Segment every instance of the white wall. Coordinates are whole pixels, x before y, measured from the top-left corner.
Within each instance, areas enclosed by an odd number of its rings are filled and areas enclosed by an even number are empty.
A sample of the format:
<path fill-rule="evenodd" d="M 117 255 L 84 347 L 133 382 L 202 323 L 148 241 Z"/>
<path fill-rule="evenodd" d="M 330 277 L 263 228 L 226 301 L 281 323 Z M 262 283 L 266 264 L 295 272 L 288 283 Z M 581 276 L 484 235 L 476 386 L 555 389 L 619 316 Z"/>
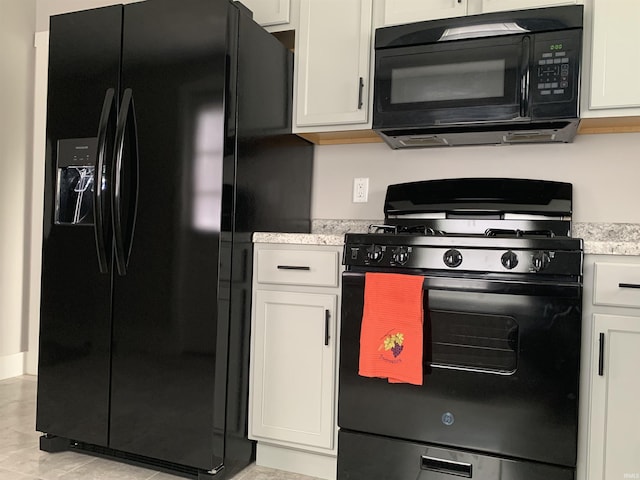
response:
<path fill-rule="evenodd" d="M 0 0 L 0 94 L 0 195 L 0 379 L 24 373 L 24 353 L 27 349 L 25 308 L 27 299 L 26 280 L 23 274 L 29 264 L 25 252 L 25 242 L 28 237 L 30 225 L 25 222 L 25 214 L 29 207 L 28 188 L 31 161 L 33 93 L 35 0 Z"/>
<path fill-rule="evenodd" d="M 532 178 L 570 182 L 574 187 L 574 222 L 640 223 L 640 132 L 626 134 L 578 135 L 572 144 L 555 144 L 434 148 L 430 149 L 392 150 L 384 144 L 316 146 L 312 214 L 315 219 L 352 219 L 379 220 L 385 217 L 382 210 L 387 184 L 440 178 L 493 176 L 498 177 Z M 369 177 L 369 202 L 364 204 L 351 203 L 353 177 Z"/>

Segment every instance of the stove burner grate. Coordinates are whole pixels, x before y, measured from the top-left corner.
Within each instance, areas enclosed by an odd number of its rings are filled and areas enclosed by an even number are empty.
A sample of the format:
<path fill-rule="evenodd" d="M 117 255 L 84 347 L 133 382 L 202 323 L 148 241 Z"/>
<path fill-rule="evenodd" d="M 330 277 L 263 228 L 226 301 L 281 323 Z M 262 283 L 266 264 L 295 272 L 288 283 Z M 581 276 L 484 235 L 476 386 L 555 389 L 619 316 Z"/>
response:
<path fill-rule="evenodd" d="M 368 233 L 371 234 L 381 233 L 385 234 L 415 234 L 427 236 L 445 235 L 445 232 L 428 227 L 424 225 L 387 225 L 389 224 L 377 225 L 373 224 L 368 226 Z"/>
<path fill-rule="evenodd" d="M 504 237 L 508 238 L 539 237 L 551 238 L 555 237 L 554 231 L 546 230 L 534 230 L 504 229 L 490 228 L 485 231 L 485 236 L 490 237 Z"/>

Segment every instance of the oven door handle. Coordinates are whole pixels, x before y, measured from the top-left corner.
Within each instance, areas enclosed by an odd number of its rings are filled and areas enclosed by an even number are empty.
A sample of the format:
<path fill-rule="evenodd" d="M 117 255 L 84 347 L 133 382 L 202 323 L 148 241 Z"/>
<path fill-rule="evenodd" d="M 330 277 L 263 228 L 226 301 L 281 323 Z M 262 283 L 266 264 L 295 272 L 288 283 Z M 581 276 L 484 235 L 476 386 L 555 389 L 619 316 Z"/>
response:
<path fill-rule="evenodd" d="M 444 474 L 452 475 L 469 478 L 472 478 L 472 464 L 447 460 L 426 456 L 421 456 L 421 470 L 427 470 Z"/>
<path fill-rule="evenodd" d="M 422 275 L 424 279 L 423 290 L 434 290 L 455 291 L 473 293 L 484 293 L 507 294 L 530 296 L 552 296 L 556 298 L 580 298 L 582 293 L 582 287 L 580 283 L 575 281 L 536 281 L 532 280 L 526 281 L 490 279 L 456 276 L 434 276 Z M 365 281 L 365 272 L 353 271 L 344 271 L 343 276 L 343 289 L 346 283 Z"/>

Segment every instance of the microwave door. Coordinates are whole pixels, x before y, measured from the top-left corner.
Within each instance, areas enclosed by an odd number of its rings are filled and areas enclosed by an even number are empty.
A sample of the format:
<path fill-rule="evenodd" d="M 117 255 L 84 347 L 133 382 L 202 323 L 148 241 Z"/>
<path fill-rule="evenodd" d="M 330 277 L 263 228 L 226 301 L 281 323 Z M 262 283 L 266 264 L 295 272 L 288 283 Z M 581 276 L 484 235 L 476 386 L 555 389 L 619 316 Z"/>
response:
<path fill-rule="evenodd" d="M 376 116 L 373 128 L 392 127 L 462 125 L 467 124 L 527 121 L 528 107 L 530 42 L 528 37 L 517 36 L 507 38 L 452 42 L 448 44 L 428 45 L 389 49 L 376 52 Z"/>

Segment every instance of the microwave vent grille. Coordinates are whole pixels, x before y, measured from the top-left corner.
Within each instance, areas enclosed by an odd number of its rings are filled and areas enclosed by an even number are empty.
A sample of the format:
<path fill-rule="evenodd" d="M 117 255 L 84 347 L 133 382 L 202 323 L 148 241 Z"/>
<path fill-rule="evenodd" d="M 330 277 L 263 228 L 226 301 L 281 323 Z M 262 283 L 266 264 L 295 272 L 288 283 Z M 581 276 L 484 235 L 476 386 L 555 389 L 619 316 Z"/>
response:
<path fill-rule="evenodd" d="M 503 136 L 503 143 L 535 143 L 540 142 L 545 143 L 557 141 L 555 132 L 537 132 L 510 132 Z"/>
<path fill-rule="evenodd" d="M 448 144 L 447 140 L 444 138 L 436 136 L 415 136 L 407 138 L 400 139 L 400 145 L 407 147 L 418 147 L 441 146 L 447 146 Z"/>

